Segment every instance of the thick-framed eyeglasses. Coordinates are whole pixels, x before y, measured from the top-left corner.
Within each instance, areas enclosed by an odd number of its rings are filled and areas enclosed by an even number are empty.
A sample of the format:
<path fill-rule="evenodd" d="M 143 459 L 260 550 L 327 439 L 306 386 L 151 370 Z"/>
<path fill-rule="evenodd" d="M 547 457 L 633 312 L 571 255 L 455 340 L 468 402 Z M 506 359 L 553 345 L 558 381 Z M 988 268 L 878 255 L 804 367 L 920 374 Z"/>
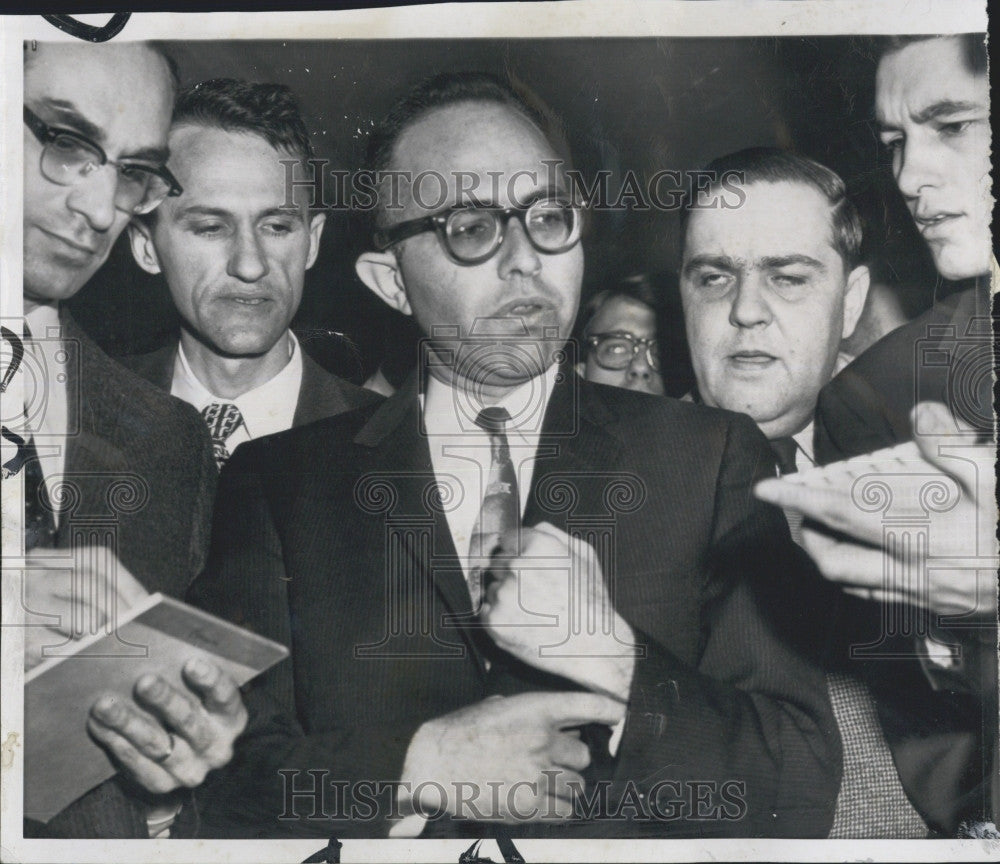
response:
<path fill-rule="evenodd" d="M 151 212 L 168 196 L 178 196 L 184 190 L 166 167 L 135 162 L 110 160 L 100 146 L 85 136 L 73 130 L 49 126 L 27 107 L 23 107 L 24 122 L 42 145 L 41 172 L 48 180 L 59 185 L 76 185 L 103 166 L 110 165 L 116 170 L 117 184 L 114 201 L 116 207 L 135 216 Z"/>
<path fill-rule="evenodd" d="M 538 199 L 526 206 L 506 208 L 474 204 L 457 206 L 435 215 L 404 222 L 376 232 L 373 237 L 376 248 L 383 251 L 402 240 L 433 229 L 447 254 L 459 265 L 475 265 L 490 259 L 502 245 L 510 218 L 516 217 L 520 222 L 529 241 L 536 250 L 549 254 L 558 254 L 569 250 L 579 242 L 582 224 L 582 214 L 579 208 L 561 199 L 547 197 Z"/>
<path fill-rule="evenodd" d="M 611 332 L 607 333 L 590 334 L 586 338 L 590 353 L 598 365 L 605 369 L 617 371 L 626 369 L 640 350 L 645 350 L 645 357 L 649 366 L 656 371 L 660 370 L 659 349 L 657 338 L 643 339 L 626 332 Z"/>

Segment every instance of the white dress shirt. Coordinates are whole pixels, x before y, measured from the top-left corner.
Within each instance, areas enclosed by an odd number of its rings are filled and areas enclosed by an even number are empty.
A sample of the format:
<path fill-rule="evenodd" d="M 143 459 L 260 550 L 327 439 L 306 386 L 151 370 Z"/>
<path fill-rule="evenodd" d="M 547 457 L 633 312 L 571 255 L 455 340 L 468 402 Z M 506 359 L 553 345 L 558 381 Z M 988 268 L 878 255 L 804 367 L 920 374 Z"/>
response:
<path fill-rule="evenodd" d="M 303 365 L 301 349 L 293 332 L 289 331 L 289 360 L 279 373 L 268 381 L 234 398 L 226 398 L 215 395 L 202 383 L 191 368 L 182 344 L 178 344 L 170 394 L 187 402 L 200 411 L 212 403 L 235 404 L 244 420 L 227 439 L 226 445 L 230 455 L 240 443 L 292 428 L 302 379 Z"/>
<path fill-rule="evenodd" d="M 421 397 L 423 421 L 435 475 L 439 483 L 451 487 L 443 499 L 457 501 L 445 513 L 453 541 L 467 579 L 469 574 L 469 555 L 471 539 L 480 511 L 491 464 L 491 451 L 488 434 L 474 423 L 481 406 L 469 404 L 464 393 L 429 375 L 426 390 Z M 559 369 L 554 363 L 544 374 L 523 384 L 506 395 L 496 406 L 506 408 L 512 419 L 507 425 L 506 432 L 511 457 L 517 478 L 521 517 L 525 511 L 533 477 L 543 418 Z"/>

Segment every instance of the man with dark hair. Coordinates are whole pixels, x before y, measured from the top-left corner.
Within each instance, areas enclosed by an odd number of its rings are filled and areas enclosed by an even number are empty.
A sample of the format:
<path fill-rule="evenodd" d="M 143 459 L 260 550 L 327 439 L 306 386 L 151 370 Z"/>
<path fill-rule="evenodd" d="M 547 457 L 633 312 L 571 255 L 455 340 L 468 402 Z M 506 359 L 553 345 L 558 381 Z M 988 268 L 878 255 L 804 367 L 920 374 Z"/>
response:
<path fill-rule="evenodd" d="M 700 400 L 706 404 L 749 414 L 770 440 L 789 449 L 778 461 L 785 471 L 812 462 L 812 422 L 819 391 L 831 378 L 838 363 L 841 341 L 851 335 L 863 308 L 869 284 L 869 272 L 860 259 L 862 232 L 860 220 L 839 175 L 813 160 L 774 148 L 751 148 L 716 159 L 706 167 L 717 180 L 687 204 L 683 213 L 684 247 L 680 286 L 687 332 Z M 720 182 L 738 176 L 743 199 L 739 208 L 719 208 L 715 203 Z"/>
<path fill-rule="evenodd" d="M 824 574 L 864 601 L 850 617 L 871 624 L 857 643 L 876 655 L 864 665 L 904 788 L 928 825 L 945 835 L 996 836 L 996 807 L 1000 797 L 997 749 L 997 569 L 994 418 L 992 408 L 993 352 L 989 314 L 989 284 L 997 270 L 990 243 L 989 87 L 982 34 L 888 39 L 877 69 L 875 111 L 882 141 L 891 153 L 894 178 L 943 278 L 974 281 L 973 286 L 938 300 L 928 312 L 884 338 L 842 371 L 819 396 L 816 453 L 823 464 L 915 440 L 916 444 L 852 468 L 847 462 L 802 483 L 768 482 L 757 489 L 763 499 L 802 511 L 817 523 L 804 531 L 804 542 Z M 943 509 L 921 497 L 927 517 L 918 547 L 901 542 L 888 548 L 882 513 L 858 505 L 853 495 L 859 471 L 889 488 L 915 474 L 915 489 L 949 491 Z M 898 507 L 909 506 L 905 486 L 900 486 Z"/>
<path fill-rule="evenodd" d="M 448 74 L 420 85 L 403 104 L 419 104 L 382 144 L 399 185 L 398 207 L 383 209 L 380 229 L 355 265 L 361 280 L 390 306 L 414 317 L 425 335 L 421 368 L 386 402 L 241 447 L 223 474 L 209 566 L 191 592 L 205 606 L 290 645 L 293 656 L 248 691 L 255 717 L 234 761 L 201 795 L 205 831 L 223 836 L 480 834 L 499 823 L 548 836 L 826 836 L 839 778 L 839 742 L 821 671 L 786 641 L 790 616 L 768 603 L 814 575 L 777 509 L 755 505 L 749 485 L 774 470 L 766 442 L 747 417 L 579 380 L 566 353 L 584 272 L 579 213 L 553 144 L 502 83 L 479 74 Z M 444 182 L 446 201 L 422 204 L 417 179 L 434 174 Z"/>
<path fill-rule="evenodd" d="M 177 78 L 161 50 L 144 43 L 101 45 L 74 43 L 26 45 L 24 59 L 24 254 L 25 364 L 36 372 L 34 395 L 25 381 L 25 536 L 24 606 L 31 611 L 25 633 L 27 665 L 35 665 L 68 640 L 114 626 L 114 617 L 155 591 L 179 596 L 204 563 L 215 483 L 210 444 L 196 413 L 115 364 L 80 329 L 61 303 L 76 294 L 104 262 L 116 238 L 134 216 L 148 213 L 181 189 L 166 167 L 167 134 Z M 135 701 L 105 698 L 96 701 L 89 718 L 79 718 L 119 768 L 119 774 L 55 817 L 43 830 L 51 837 L 147 837 L 161 829 L 152 814 L 176 810 L 173 795 L 228 759 L 228 748 L 247 718 L 235 684 L 214 666 L 185 666 L 183 689 L 152 675 L 136 681 Z M 45 718 L 25 717 L 26 736 Z M 102 545 L 90 546 L 97 531 L 108 532 Z M 25 785 L 35 782 L 28 765 Z"/>
<path fill-rule="evenodd" d="M 839 175 L 804 156 L 772 148 L 752 148 L 724 156 L 706 166 L 716 180 L 685 208 L 680 290 L 700 402 L 749 414 L 770 440 L 782 476 L 813 466 L 813 415 L 820 390 L 844 361 L 839 347 L 851 334 L 861 314 L 869 281 L 868 269 L 861 260 L 862 223 Z M 844 771 L 831 837 L 924 837 L 928 830 L 903 793 L 869 694 L 842 650 L 830 651 L 827 682 L 844 744 Z M 711 206 L 720 183 L 738 175 L 742 206 L 732 209 Z M 800 604 L 822 615 L 839 599 L 834 587 L 813 598 L 803 588 L 797 592 Z M 801 516 L 788 512 L 793 537 L 800 537 Z"/>
<path fill-rule="evenodd" d="M 281 85 L 217 79 L 192 86 L 178 95 L 169 136 L 170 166 L 185 192 L 164 202 L 157 211 L 129 226 L 133 255 L 144 271 L 163 274 L 182 322 L 179 342 L 126 362 L 134 371 L 198 409 L 209 427 L 219 467 L 240 443 L 333 415 L 373 400 L 374 395 L 325 371 L 305 353 L 289 326 L 301 302 L 305 273 L 316 259 L 326 214 L 310 212 L 306 203 L 287 208 L 286 164 L 292 158 L 306 166 L 314 151 L 291 90 Z"/>
<path fill-rule="evenodd" d="M 589 301 L 584 311 L 587 317 L 583 327 L 582 336 L 585 360 L 576 370 L 587 380 L 656 395 L 664 395 L 664 384 L 660 370 L 662 362 L 657 334 L 659 302 L 651 282 L 643 275 L 624 281 L 614 288 L 601 291 Z"/>

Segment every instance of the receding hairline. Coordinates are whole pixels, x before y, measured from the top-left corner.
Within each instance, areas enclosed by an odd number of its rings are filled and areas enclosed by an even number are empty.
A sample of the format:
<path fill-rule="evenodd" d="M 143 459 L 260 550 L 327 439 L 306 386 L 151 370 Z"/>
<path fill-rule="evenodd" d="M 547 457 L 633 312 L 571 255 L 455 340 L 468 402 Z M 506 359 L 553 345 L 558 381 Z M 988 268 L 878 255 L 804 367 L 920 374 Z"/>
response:
<path fill-rule="evenodd" d="M 69 43 L 40 41 L 30 43 L 34 47 L 29 48 L 29 42 L 24 42 L 23 59 L 23 69 L 25 74 L 36 64 L 40 53 L 56 56 L 70 56 L 74 54 L 85 54 L 91 56 L 100 53 L 106 54 L 114 53 L 123 54 L 127 52 L 146 52 L 156 58 L 175 96 L 179 88 L 179 80 L 175 64 L 168 56 L 164 48 L 153 42 L 148 40 L 93 44 L 77 40 Z"/>
<path fill-rule="evenodd" d="M 415 129 L 433 119 L 435 115 L 472 107 L 515 115 L 521 121 L 524 128 L 532 131 L 540 142 L 557 158 L 561 158 L 557 147 L 549 138 L 536 121 L 514 103 L 503 102 L 491 99 L 470 97 L 469 98 L 430 107 L 409 120 L 396 136 L 389 153 L 388 165 L 398 170 L 397 160 L 400 146 L 412 134 Z M 457 170 L 463 170 L 460 165 Z"/>

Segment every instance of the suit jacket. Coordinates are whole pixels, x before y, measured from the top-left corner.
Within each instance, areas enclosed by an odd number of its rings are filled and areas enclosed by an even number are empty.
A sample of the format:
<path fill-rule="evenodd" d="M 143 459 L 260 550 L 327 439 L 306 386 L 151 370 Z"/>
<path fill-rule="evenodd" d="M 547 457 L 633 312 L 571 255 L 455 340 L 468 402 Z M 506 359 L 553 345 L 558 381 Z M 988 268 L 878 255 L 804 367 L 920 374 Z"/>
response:
<path fill-rule="evenodd" d="M 411 737 L 423 722 L 500 692 L 574 689 L 566 681 L 522 668 L 472 625 L 469 594 L 443 511 L 449 496 L 440 494 L 420 422 L 415 378 L 382 404 L 240 446 L 222 473 L 209 565 L 188 594 L 194 602 L 290 646 L 292 657 L 252 683 L 248 698 L 253 720 L 230 765 L 210 778 L 197 793 L 206 836 L 385 836 L 391 826 L 393 789 L 372 802 L 371 791 L 350 784 L 398 780 Z M 623 738 L 611 768 L 610 807 L 625 795 L 647 795 L 660 780 L 722 784 L 735 779 L 744 805 L 725 810 L 731 818 L 697 821 L 685 818 L 592 822 L 574 826 L 597 834 L 826 836 L 840 779 L 840 743 L 821 670 L 792 643 L 817 635 L 814 613 L 787 599 L 798 580 L 818 579 L 807 557 L 792 543 L 781 511 L 758 502 L 749 491 L 754 480 L 774 474 L 770 451 L 753 422 L 742 416 L 593 384 L 565 374 L 549 402 L 524 524 L 547 521 L 588 538 L 597 549 L 618 610 L 634 629 L 645 656 L 637 662 Z M 345 793 L 330 794 L 315 815 L 288 819 L 292 790 L 348 783 Z"/>
<path fill-rule="evenodd" d="M 816 418 L 816 457 L 822 465 L 911 440 L 914 432 L 908 415 L 918 400 L 942 401 L 987 437 L 992 435 L 993 352 L 988 300 L 984 285 L 948 296 L 923 315 L 886 336 L 841 371 L 820 393 Z M 851 667 L 862 672 L 877 703 L 880 720 L 906 792 L 927 823 L 945 836 L 955 836 L 961 821 L 995 817 L 997 772 L 996 627 L 986 627 L 971 631 L 950 631 L 947 639 L 961 643 L 968 670 L 976 670 L 975 682 L 956 675 L 943 685 L 928 678 L 920 663 L 912 659 L 874 659 Z M 884 640 L 878 606 L 842 596 L 838 617 L 852 628 L 855 645 Z M 882 651 L 914 656 L 913 638 L 899 635 L 883 642 Z"/>
<path fill-rule="evenodd" d="M 69 430 L 64 476 L 69 489 L 56 540 L 57 549 L 67 550 L 80 543 L 93 543 L 95 530 L 112 543 L 122 563 L 149 591 L 180 597 L 203 566 L 207 550 L 217 473 L 205 424 L 189 405 L 166 395 L 112 360 L 82 331 L 67 311 L 62 309 L 63 343 L 68 355 Z M 48 837 L 148 837 L 143 809 L 133 805 L 132 791 L 117 777 L 84 796 L 40 829 Z M 24 718 L 30 735 L 31 717 Z"/>
<path fill-rule="evenodd" d="M 326 371 L 299 346 L 302 351 L 303 373 L 296 408 L 293 419 L 293 426 L 300 426 L 380 400 L 379 394 L 359 387 Z M 178 344 L 175 342 L 153 352 L 124 358 L 122 362 L 129 368 L 162 390 L 170 392 Z"/>

